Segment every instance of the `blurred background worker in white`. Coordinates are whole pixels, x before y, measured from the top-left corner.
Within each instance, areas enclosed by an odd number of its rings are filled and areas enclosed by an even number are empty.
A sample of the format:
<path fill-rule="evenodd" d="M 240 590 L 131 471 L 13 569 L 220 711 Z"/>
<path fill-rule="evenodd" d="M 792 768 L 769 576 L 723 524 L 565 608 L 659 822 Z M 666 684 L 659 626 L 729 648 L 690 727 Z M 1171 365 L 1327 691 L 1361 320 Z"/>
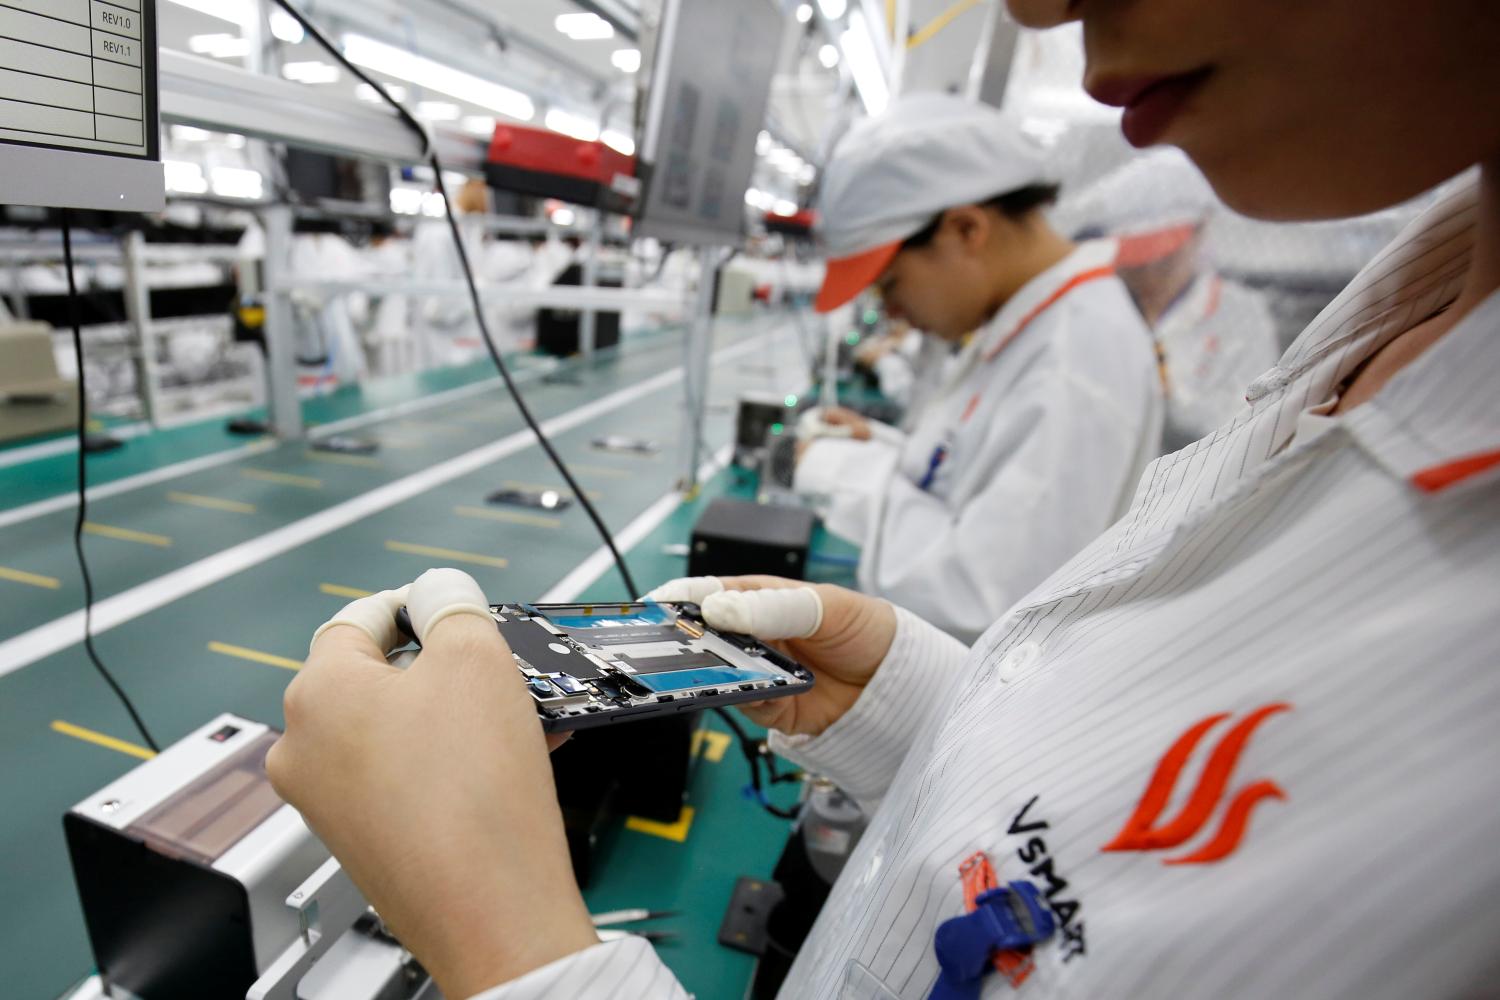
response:
<path fill-rule="evenodd" d="M 1220 273 L 1207 245 L 1215 214 L 1227 213 L 1200 172 L 1178 149 L 1163 149 L 1134 159 L 1098 181 L 1063 206 L 1058 222 L 1066 230 L 1117 238 L 1116 269 L 1155 336 L 1166 398 L 1164 450 L 1175 451 L 1215 430 L 1245 407 L 1245 388 L 1273 365 L 1280 353 L 1274 317 L 1262 294 Z"/>
<path fill-rule="evenodd" d="M 486 352 L 470 305 L 460 294 L 419 298 L 413 303 L 412 322 L 420 348 L 423 367 L 463 364 Z M 413 232 L 411 252 L 413 276 L 420 280 L 452 282 L 456 284 L 462 280 L 462 272 L 447 219 L 424 217 Z M 460 186 L 454 196 L 454 206 L 460 214 L 458 225 L 468 256 L 479 280 L 483 281 L 491 277 L 485 269 L 485 215 L 488 211 L 490 199 L 489 189 L 482 180 L 470 179 Z M 509 329 L 509 324 L 492 324 L 491 328 L 502 332 Z M 487 317 L 495 312 L 494 306 L 486 303 Z M 497 346 L 507 350 L 511 345 L 503 341 Z"/>
<path fill-rule="evenodd" d="M 858 580 L 863 590 L 896 601 L 965 641 L 972 641 L 997 615 L 1123 513 L 1144 466 L 1160 453 L 1161 399 L 1149 333 L 1112 270 L 1113 243 L 1099 241 L 1075 245 L 1053 230 L 1042 211 L 1055 197 L 1044 156 L 1011 119 L 990 107 L 947 95 L 923 94 L 897 100 L 885 114 L 856 124 L 837 145 L 826 171 L 820 205 L 822 236 L 831 260 L 815 304 L 822 312 L 841 307 L 873 284 L 890 315 L 953 345 L 968 338 L 960 353 L 944 366 L 940 386 L 908 434 L 835 411 L 823 419 L 852 425 L 852 438 L 818 437 L 800 455 L 794 485 L 799 492 L 830 497 L 827 527 L 862 546 Z"/>
<path fill-rule="evenodd" d="M 1493 995 L 1499 978 L 1500 676 L 1500 408 L 1500 60 L 1500 8 L 1486 0 L 1420 6 L 1401 0 L 1010 0 L 1011 11 L 1034 28 L 1083 18 L 1089 92 L 1125 110 L 1121 127 L 1136 146 L 1169 141 L 1187 150 L 1231 208 L 1267 219 L 1335 218 L 1396 204 L 1460 174 L 1465 176 L 1362 272 L 1250 391 L 1250 407 L 1213 437 L 1153 465 L 1128 515 L 1001 617 L 972 650 L 889 603 L 829 586 L 723 594 L 692 580 L 671 590 L 699 595 L 709 620 L 778 638 L 819 676 L 813 692 L 750 709 L 788 753 L 878 808 L 783 988 L 785 998 L 927 997 L 940 976 L 934 934 L 966 911 L 959 865 L 984 851 L 1001 880 L 1032 880 L 1061 927 L 1030 954 L 1036 971 L 1017 991 L 980 951 L 962 987 L 984 997 L 1461 998 Z M 455 588 L 422 602 L 428 661 L 396 676 L 368 632 L 342 625 L 325 631 L 287 693 L 287 734 L 268 759 L 271 774 L 450 998 L 685 997 L 645 940 L 597 944 L 570 878 L 539 725 L 477 588 Z"/>

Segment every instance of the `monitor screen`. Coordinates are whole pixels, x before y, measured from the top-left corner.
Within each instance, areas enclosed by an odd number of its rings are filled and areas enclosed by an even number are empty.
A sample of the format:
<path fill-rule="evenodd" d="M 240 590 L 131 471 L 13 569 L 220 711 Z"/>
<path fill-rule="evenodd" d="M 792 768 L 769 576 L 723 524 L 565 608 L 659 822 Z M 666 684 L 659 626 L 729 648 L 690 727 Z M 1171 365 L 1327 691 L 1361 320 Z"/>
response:
<path fill-rule="evenodd" d="M 746 194 L 754 164 L 756 139 L 762 128 L 785 28 L 784 13 L 773 0 L 666 0 L 654 60 L 639 160 L 645 164 L 645 189 L 634 233 L 676 243 L 737 245 L 743 236 Z"/>
<path fill-rule="evenodd" d="M 165 197 L 159 151 L 155 0 L 5 0 L 0 5 L 0 203 L 139 211 L 160 208 Z"/>

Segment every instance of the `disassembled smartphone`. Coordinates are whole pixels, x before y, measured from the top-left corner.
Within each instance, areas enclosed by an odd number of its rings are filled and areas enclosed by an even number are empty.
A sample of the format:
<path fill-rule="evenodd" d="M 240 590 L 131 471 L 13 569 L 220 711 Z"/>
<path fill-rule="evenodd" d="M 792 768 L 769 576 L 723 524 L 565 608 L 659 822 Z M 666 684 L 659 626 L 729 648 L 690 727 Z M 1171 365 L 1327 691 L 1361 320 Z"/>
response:
<path fill-rule="evenodd" d="M 752 637 L 713 630 L 704 622 L 697 604 L 645 602 L 617 604 L 503 604 L 490 607 L 498 628 L 512 650 L 548 733 L 597 727 L 637 719 L 799 694 L 811 689 L 813 677 L 806 668 Z M 411 631 L 403 608 L 400 621 L 408 635 Z"/>

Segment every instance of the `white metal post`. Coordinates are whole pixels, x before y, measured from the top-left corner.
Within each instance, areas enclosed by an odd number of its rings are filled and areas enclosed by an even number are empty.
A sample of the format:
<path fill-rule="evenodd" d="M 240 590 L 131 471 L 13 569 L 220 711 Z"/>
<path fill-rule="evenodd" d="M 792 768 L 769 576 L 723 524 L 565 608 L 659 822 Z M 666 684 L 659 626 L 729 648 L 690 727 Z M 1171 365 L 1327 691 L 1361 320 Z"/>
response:
<path fill-rule="evenodd" d="M 138 389 L 146 420 L 157 427 L 161 417 L 159 397 L 159 375 L 157 361 L 157 342 L 151 313 L 146 261 L 146 245 L 143 233 L 135 229 L 125 235 L 122 246 L 125 275 L 125 307 L 127 318 L 136 335 L 138 355 L 136 365 Z"/>
<path fill-rule="evenodd" d="M 584 252 L 581 283 L 584 288 L 591 289 L 597 285 L 604 223 L 604 212 L 596 210 L 593 214 L 593 220 Z M 579 350 L 587 360 L 593 357 L 596 345 L 596 328 L 597 312 L 592 308 L 585 307 L 581 312 L 579 322 Z"/>
<path fill-rule="evenodd" d="M 290 295 L 286 288 L 291 252 L 293 217 L 290 206 L 276 205 L 263 210 L 265 232 L 265 334 L 268 358 L 267 371 L 269 421 L 274 435 L 283 440 L 301 439 L 304 435 L 297 381 L 294 318 Z"/>
<path fill-rule="evenodd" d="M 687 327 L 684 357 L 684 439 L 686 443 L 679 489 L 686 493 L 694 493 L 700 484 L 697 477 L 704 446 L 703 442 L 709 377 L 714 296 L 717 279 L 717 263 L 722 249 L 718 247 L 709 246 L 698 249 L 699 280 L 694 308 Z"/>

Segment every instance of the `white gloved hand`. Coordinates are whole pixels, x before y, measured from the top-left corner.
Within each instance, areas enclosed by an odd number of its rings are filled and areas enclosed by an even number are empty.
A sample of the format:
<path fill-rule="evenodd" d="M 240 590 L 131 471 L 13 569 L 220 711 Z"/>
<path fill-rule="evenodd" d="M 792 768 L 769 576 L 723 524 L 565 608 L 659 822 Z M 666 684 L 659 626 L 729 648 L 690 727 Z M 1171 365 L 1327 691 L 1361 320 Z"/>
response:
<path fill-rule="evenodd" d="M 404 643 L 396 625 L 396 614 L 403 605 L 407 604 L 410 585 L 394 590 L 386 590 L 356 600 L 348 604 L 315 631 L 312 640 L 314 645 L 320 636 L 333 627 L 339 625 L 349 625 L 364 631 L 383 650 L 389 650 Z"/>
<path fill-rule="evenodd" d="M 708 576 L 676 578 L 650 591 L 644 598 L 648 601 L 701 604 L 708 596 L 724 591 L 724 585 L 718 577 Z"/>
<path fill-rule="evenodd" d="M 450 568 L 436 568 L 427 571 L 410 585 L 406 603 L 413 630 L 419 641 L 424 643 L 431 630 L 442 620 L 455 614 L 472 614 L 489 619 L 492 615 L 487 598 L 475 580 L 465 572 Z"/>
<path fill-rule="evenodd" d="M 825 419 L 822 408 L 813 408 L 802 414 L 798 421 L 796 432 L 799 440 L 812 440 L 820 437 L 837 438 L 850 438 L 854 436 L 854 427 L 849 424 L 834 424 Z"/>
<path fill-rule="evenodd" d="M 824 609 L 820 594 L 811 587 L 770 588 L 751 590 L 727 590 L 717 577 L 692 577 L 670 581 L 647 595 L 649 600 L 697 603 L 706 623 L 716 629 L 749 635 L 762 639 L 806 638 L 815 634 L 822 624 Z"/>

